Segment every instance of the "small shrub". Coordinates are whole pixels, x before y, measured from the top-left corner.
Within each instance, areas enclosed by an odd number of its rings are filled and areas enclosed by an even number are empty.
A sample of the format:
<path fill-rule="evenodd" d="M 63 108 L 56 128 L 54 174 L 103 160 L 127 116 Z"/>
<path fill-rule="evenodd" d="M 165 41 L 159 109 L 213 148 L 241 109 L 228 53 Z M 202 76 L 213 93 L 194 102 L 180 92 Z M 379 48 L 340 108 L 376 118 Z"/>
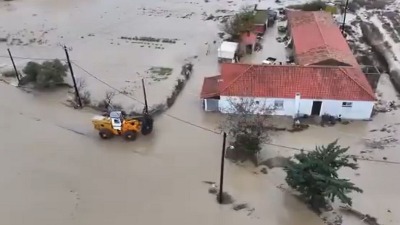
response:
<path fill-rule="evenodd" d="M 323 11 L 326 7 L 326 3 L 322 1 L 318 0 L 316 1 L 315 1 L 303 4 L 295 5 L 288 6 L 288 8 L 297 9 L 305 11 L 318 11 L 322 9 Z"/>
<path fill-rule="evenodd" d="M 85 105 L 90 105 L 91 101 L 91 93 L 88 91 L 84 91 L 81 95 L 82 104 Z"/>

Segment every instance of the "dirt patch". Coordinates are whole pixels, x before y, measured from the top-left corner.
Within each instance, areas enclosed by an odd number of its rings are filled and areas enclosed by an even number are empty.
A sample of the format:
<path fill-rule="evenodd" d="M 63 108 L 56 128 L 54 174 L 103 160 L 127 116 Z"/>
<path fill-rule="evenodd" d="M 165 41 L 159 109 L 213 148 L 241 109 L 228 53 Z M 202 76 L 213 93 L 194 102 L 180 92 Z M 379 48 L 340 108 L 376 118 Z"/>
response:
<path fill-rule="evenodd" d="M 283 167 L 287 166 L 289 162 L 289 158 L 285 157 L 277 156 L 278 157 L 271 158 L 264 161 L 260 163 L 260 165 L 264 165 L 271 169 L 272 168 L 279 167 Z"/>
<path fill-rule="evenodd" d="M 172 73 L 173 69 L 172 68 L 160 67 L 152 67 L 147 71 L 146 72 L 150 74 L 151 79 L 154 81 L 160 81 L 168 79 L 168 78 Z"/>
<path fill-rule="evenodd" d="M 365 7 L 367 10 L 372 9 L 383 9 L 388 5 L 394 2 L 393 0 L 356 0 L 352 1 L 352 7 L 358 8 L 363 7 Z"/>
<path fill-rule="evenodd" d="M 381 68 L 380 70 L 381 72 L 388 71 L 389 71 L 389 66 L 381 50 L 382 47 L 379 46 L 375 43 L 380 43 L 383 39 L 383 35 L 382 35 L 377 27 L 371 23 L 364 22 L 360 22 L 360 26 L 362 33 L 362 38 L 365 42 L 367 45 L 371 47 L 371 52 L 373 52 L 375 57 Z"/>
<path fill-rule="evenodd" d="M 223 204 L 230 204 L 234 203 L 234 200 L 232 196 L 226 192 L 223 192 L 222 197 L 222 203 L 220 200 L 219 189 L 218 185 L 214 182 L 208 181 L 203 181 L 203 183 L 211 185 L 209 186 L 208 192 L 211 194 L 216 195 L 216 199 L 218 203 Z"/>
<path fill-rule="evenodd" d="M 247 210 L 248 212 L 249 213 L 246 215 L 250 216 L 254 211 L 256 209 L 251 207 L 246 203 L 243 202 L 241 203 L 232 204 L 235 202 L 234 198 L 228 193 L 227 192 L 223 192 L 222 197 L 222 203 L 220 200 L 219 189 L 218 185 L 214 182 L 210 181 L 203 181 L 203 183 L 210 185 L 209 189 L 208 190 L 209 193 L 215 195 L 217 203 L 220 204 L 226 205 L 233 204 L 232 206 L 232 209 L 236 211 L 240 211 Z"/>
<path fill-rule="evenodd" d="M 249 153 L 248 152 L 235 149 L 227 148 L 226 151 L 225 157 L 233 162 L 238 162 L 243 163 L 241 162 L 249 161 L 253 163 L 254 165 L 258 166 L 258 160 L 257 156 Z"/>
<path fill-rule="evenodd" d="M 332 210 L 330 211 L 322 212 L 320 216 L 323 221 L 328 225 L 341 225 L 343 221 L 343 216 L 336 212 L 337 211 Z"/>
<path fill-rule="evenodd" d="M 391 137 L 384 137 L 384 138 L 372 140 L 367 140 L 365 141 L 365 145 L 367 148 L 374 149 L 378 149 L 382 150 L 388 147 L 392 144 L 396 143 L 399 141 L 395 138 Z"/>
<path fill-rule="evenodd" d="M 25 29 L 20 30 L 14 33 L 8 33 L 7 35 L 0 38 L 0 42 L 7 42 L 8 45 L 13 46 L 13 45 L 20 46 L 29 46 L 34 44 L 41 45 L 48 45 L 49 41 L 49 40 L 45 39 L 46 34 L 47 34 L 52 31 L 56 29 L 55 28 L 51 28 L 49 29 L 38 31 L 32 31 Z"/>
<path fill-rule="evenodd" d="M 221 197 L 222 197 L 222 201 L 220 201 L 220 195 L 217 192 L 216 196 L 216 199 L 218 203 L 223 204 L 225 205 L 234 203 L 234 200 L 232 196 L 226 192 L 223 192 L 222 196 Z"/>
<path fill-rule="evenodd" d="M 233 205 L 232 209 L 233 208 L 236 212 L 237 211 L 248 208 L 248 205 L 245 203 L 242 203 L 238 204 Z"/>
<path fill-rule="evenodd" d="M 364 214 L 359 211 L 352 208 L 348 206 L 344 207 L 340 207 L 340 211 L 341 210 L 346 213 L 350 214 L 356 217 L 362 221 L 366 224 L 371 225 L 381 225 L 381 224 L 377 222 L 377 218 L 374 217 L 367 214 Z"/>
<path fill-rule="evenodd" d="M 170 10 L 163 8 L 151 8 L 141 7 L 143 8 L 138 8 L 138 15 L 142 15 L 154 17 L 175 18 L 187 19 L 191 19 L 195 14 L 194 12 L 186 13 L 188 12 L 183 12 L 176 10 Z M 197 4 L 199 3 L 195 3 L 193 4 Z"/>

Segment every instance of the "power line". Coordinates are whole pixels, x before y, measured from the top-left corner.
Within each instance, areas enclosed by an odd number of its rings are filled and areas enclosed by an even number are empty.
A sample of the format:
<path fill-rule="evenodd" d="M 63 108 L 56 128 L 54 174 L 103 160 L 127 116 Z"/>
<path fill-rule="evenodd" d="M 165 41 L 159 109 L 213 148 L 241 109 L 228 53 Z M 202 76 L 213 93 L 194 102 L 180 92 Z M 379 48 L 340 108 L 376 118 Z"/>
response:
<path fill-rule="evenodd" d="M 72 62 L 72 63 L 83 71 L 90 76 L 100 82 L 117 92 L 127 97 L 144 105 L 144 102 L 141 101 L 119 90 L 118 88 L 114 87 L 106 82 L 102 80 L 82 67 L 75 62 Z"/>
<path fill-rule="evenodd" d="M 19 59 L 30 60 L 34 60 L 47 61 L 56 60 L 53 58 L 43 58 L 27 57 L 13 56 L 14 59 Z M 9 56 L 1 55 L 0 54 L 0 58 L 10 58 Z M 68 61 L 65 59 L 58 59 L 61 61 Z"/>

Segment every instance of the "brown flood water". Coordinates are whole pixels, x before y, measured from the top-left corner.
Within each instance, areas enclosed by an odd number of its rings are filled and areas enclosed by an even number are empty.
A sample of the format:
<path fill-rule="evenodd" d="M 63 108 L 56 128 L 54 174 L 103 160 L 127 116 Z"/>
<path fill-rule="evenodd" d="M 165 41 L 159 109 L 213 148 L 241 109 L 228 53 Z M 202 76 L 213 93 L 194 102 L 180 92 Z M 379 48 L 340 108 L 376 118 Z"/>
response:
<path fill-rule="evenodd" d="M 63 53 L 57 44 L 67 44 L 72 47 L 73 60 L 115 87 L 122 88 L 126 85 L 125 80 L 139 80 L 134 74 L 154 65 L 168 65 L 174 68 L 173 77 L 149 88 L 149 102 L 156 103 L 161 101 L 179 72 L 179 68 L 187 57 L 197 55 L 194 73 L 175 105 L 164 115 L 157 119 L 154 133 L 147 137 L 141 137 L 133 143 L 127 143 L 117 138 L 110 141 L 101 141 L 89 122 L 94 113 L 86 110 L 79 111 L 67 108 L 62 104 L 66 91 L 34 96 L 0 81 L 0 115 L 0 140 L 2 144 L 0 151 L 0 193 L 2 200 L 0 207 L 1 224 L 22 225 L 28 223 L 32 225 L 61 224 L 94 224 L 98 225 L 119 224 L 219 224 L 322 225 L 322 221 L 295 198 L 275 187 L 284 183 L 284 173 L 279 169 L 270 170 L 268 175 L 257 175 L 250 169 L 226 163 L 225 189 L 239 202 L 245 202 L 256 209 L 250 216 L 248 211 L 234 211 L 230 206 L 216 205 L 215 196 L 208 194 L 208 186 L 201 181 L 217 181 L 219 176 L 221 136 L 175 120 L 170 115 L 212 129 L 217 126 L 219 116 L 202 112 L 198 97 L 203 77 L 218 73 L 215 48 L 206 56 L 204 43 L 216 40 L 217 27 L 215 23 L 198 18 L 201 11 L 213 12 L 217 9 L 238 8 L 229 1 L 196 1 L 192 4 L 188 1 L 118 1 L 94 0 L 77 1 L 19 0 L 6 5 L 0 4 L 0 21 L 13 19 L 14 23 L 1 24 L 2 32 L 16 32 L 24 29 L 36 31 L 58 27 L 45 35 L 49 45 L 11 46 L 15 55 L 31 57 L 63 57 Z M 398 204 L 400 183 L 396 179 L 396 171 L 400 165 L 367 162 L 362 161 L 357 175 L 352 171 L 343 171 L 343 176 L 348 177 L 365 190 L 363 195 L 354 195 L 354 206 L 361 211 L 377 216 L 383 224 L 399 224 Z M 294 147 L 313 148 L 315 144 L 324 144 L 340 137 L 340 142 L 351 146 L 352 153 L 357 154 L 366 147 L 360 138 L 375 138 L 385 133 L 369 133 L 370 129 L 379 129 L 385 124 L 394 124 L 400 122 L 399 113 L 378 114 L 372 122 L 356 122 L 349 125 L 326 128 L 313 127 L 305 132 L 294 134 L 283 133 L 274 135 L 273 142 Z M 153 49 L 145 51 L 136 46 L 109 44 L 121 35 L 179 38 L 183 40 L 172 47 L 168 46 L 161 52 Z M 86 76 L 89 89 L 95 97 L 101 96 L 107 88 L 76 68 L 77 76 Z M 376 150 L 370 155 L 378 160 L 385 156 L 391 161 L 400 161 L 400 155 L 393 146 L 382 150 Z M 289 156 L 295 152 L 268 146 L 262 157 Z M 143 7 L 165 14 L 164 9 L 173 14 L 168 20 L 164 16 L 145 16 L 140 14 Z M 195 11 L 195 18 L 187 20 L 174 18 Z M 386 77 L 381 83 L 381 89 L 392 90 Z M 18 18 L 19 13 L 26 15 L 38 14 L 27 21 Z M 142 106 L 126 98 L 119 98 L 126 105 Z M 345 225 L 359 224 L 359 221 L 345 218 Z M 7 58 L 1 58 L 0 65 L 11 66 Z M 385 94 L 388 99 L 395 99 L 394 91 Z M 5 52 L 6 44 L 0 44 L 1 56 Z M 17 59 L 18 66 L 22 66 L 27 60 Z M 94 32 L 96 36 L 89 40 L 86 34 Z M 141 98 L 141 92 L 135 93 L 135 97 Z"/>

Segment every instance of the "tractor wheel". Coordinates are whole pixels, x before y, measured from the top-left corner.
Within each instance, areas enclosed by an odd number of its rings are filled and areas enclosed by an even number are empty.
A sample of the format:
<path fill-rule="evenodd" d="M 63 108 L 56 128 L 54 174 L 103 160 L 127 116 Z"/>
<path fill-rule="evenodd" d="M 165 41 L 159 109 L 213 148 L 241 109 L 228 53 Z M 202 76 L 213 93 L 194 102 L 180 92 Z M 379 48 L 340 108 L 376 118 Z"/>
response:
<path fill-rule="evenodd" d="M 153 118 L 149 117 L 145 118 L 142 122 L 142 127 L 141 131 L 142 135 L 147 135 L 151 133 L 152 133 L 153 129 L 153 125 L 154 123 Z"/>
<path fill-rule="evenodd" d="M 103 139 L 108 139 L 112 137 L 113 137 L 113 133 L 109 130 L 107 129 L 101 129 L 99 132 L 99 136 Z"/>
<path fill-rule="evenodd" d="M 142 135 L 147 135 L 151 133 L 152 133 L 153 127 L 152 125 L 146 125 L 144 126 L 143 126 L 141 131 Z"/>
<path fill-rule="evenodd" d="M 126 133 L 125 131 L 123 135 L 125 139 L 125 140 L 130 141 L 134 141 L 137 137 L 137 132 L 133 131 L 126 131 Z"/>

